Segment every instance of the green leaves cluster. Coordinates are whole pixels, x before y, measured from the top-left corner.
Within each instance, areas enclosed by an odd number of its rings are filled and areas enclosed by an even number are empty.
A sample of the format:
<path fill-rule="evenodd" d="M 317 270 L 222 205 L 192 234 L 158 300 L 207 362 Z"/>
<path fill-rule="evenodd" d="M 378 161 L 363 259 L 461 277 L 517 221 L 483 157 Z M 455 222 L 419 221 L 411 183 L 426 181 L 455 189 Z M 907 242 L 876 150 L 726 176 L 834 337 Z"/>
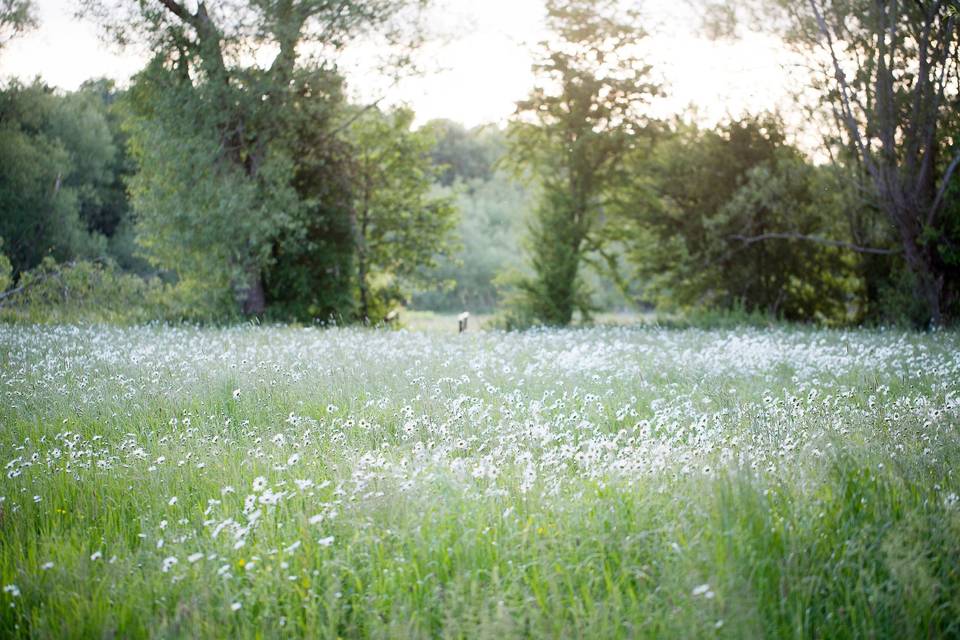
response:
<path fill-rule="evenodd" d="M 123 153 L 118 147 L 108 116 L 108 107 L 101 96 L 88 86 L 75 93 L 60 96 L 39 82 L 28 85 L 13 81 L 0 91 L 0 212 L 0 235 L 6 239 L 5 251 L 12 263 L 14 274 L 35 267 L 48 255 L 62 261 L 82 256 L 88 258 L 108 256 L 108 239 L 118 231 L 118 219 L 125 214 L 125 203 L 112 198 Z"/>
<path fill-rule="evenodd" d="M 37 20 L 33 0 L 0 0 L 0 50 L 14 37 L 36 26 Z"/>
<path fill-rule="evenodd" d="M 366 321 L 382 319 L 394 304 L 401 302 L 409 295 L 410 288 L 424 281 L 424 272 L 437 266 L 438 258 L 452 249 L 450 237 L 456 223 L 456 210 L 451 197 L 432 193 L 437 171 L 429 156 L 434 141 L 428 131 L 411 132 L 413 113 L 406 109 L 386 114 L 371 110 L 352 124 L 349 137 L 355 153 L 355 187 L 354 204 L 351 210 L 351 227 L 355 245 L 360 319 Z"/>
<path fill-rule="evenodd" d="M 38 266 L 20 274 L 16 287 L 0 294 L 0 321 L 35 324 L 98 323 L 131 324 L 162 320 L 177 320 L 185 318 L 196 320 L 210 320 L 216 317 L 209 315 L 215 308 L 196 300 L 187 308 L 187 298 L 174 292 L 170 286 L 155 278 L 146 279 L 121 270 L 114 263 L 85 260 L 58 263 L 47 256 Z M 3 270 L 3 257 L 0 255 L 0 285 L 4 285 Z"/>
<path fill-rule="evenodd" d="M 646 297 L 664 309 L 738 309 L 796 320 L 843 321 L 859 287 L 852 253 L 838 245 L 817 241 L 846 236 L 844 212 L 832 198 L 843 186 L 829 169 L 811 166 L 796 149 L 786 143 L 782 123 L 773 115 L 744 118 L 708 131 L 682 122 L 660 140 L 652 153 L 631 157 L 630 169 L 645 178 L 621 191 L 616 224 L 609 226 L 609 236 L 622 241 Z"/>
<path fill-rule="evenodd" d="M 547 3 L 547 23 L 555 40 L 543 43 L 544 57 L 534 68 L 541 82 L 526 100 L 519 102 L 510 133 L 510 160 L 533 174 L 543 193 L 530 228 L 529 250 L 534 277 L 520 282 L 526 312 L 532 320 L 549 325 L 567 325 L 577 310 L 588 313 L 588 299 L 580 278 L 581 263 L 586 250 L 602 220 L 612 191 L 625 179 L 618 164 L 650 128 L 650 121 L 642 112 L 641 106 L 660 91 L 657 85 L 648 80 L 650 67 L 635 56 L 635 47 L 645 35 L 634 12 L 623 12 L 613 0 L 597 2 L 585 0 L 552 0 Z"/>
<path fill-rule="evenodd" d="M 839 166 L 844 168 L 894 231 L 905 269 L 909 270 L 916 300 L 927 308 L 925 324 L 944 325 L 960 313 L 960 272 L 951 251 L 960 239 L 949 195 L 960 175 L 960 151 L 956 143 L 957 102 L 960 95 L 959 39 L 960 23 L 956 0 L 905 1 L 901 0 L 810 0 L 801 3 L 778 0 L 740 0 L 736 3 L 752 9 L 761 28 L 775 32 L 811 64 L 810 86 L 818 100 L 813 115 L 827 122 L 835 134 L 826 142 Z"/>
<path fill-rule="evenodd" d="M 421 3 L 398 0 L 337 3 L 297 0 L 266 2 L 251 0 L 227 7 L 173 3 L 121 3 L 136 19 L 120 25 L 111 11 L 104 12 L 107 30 L 122 39 L 132 32 L 153 43 L 155 58 L 138 76 L 130 93 L 128 133 L 139 170 L 130 182 L 139 239 L 153 265 L 184 281 L 207 287 L 214 296 L 230 292 L 243 313 L 285 318 L 332 320 L 377 319 L 443 248 L 453 211 L 447 203 L 427 196 L 433 177 L 427 157 L 428 138 L 411 133 L 412 114 L 367 112 L 347 104 L 342 91 L 343 79 L 335 69 L 335 56 L 352 38 L 375 31 L 390 44 L 404 39 L 403 15 Z M 272 47 L 277 55 L 266 65 L 251 64 L 243 55 L 247 46 Z M 404 46 L 415 46 L 419 35 L 414 29 Z M 312 46 L 321 53 L 309 56 L 302 52 Z"/>

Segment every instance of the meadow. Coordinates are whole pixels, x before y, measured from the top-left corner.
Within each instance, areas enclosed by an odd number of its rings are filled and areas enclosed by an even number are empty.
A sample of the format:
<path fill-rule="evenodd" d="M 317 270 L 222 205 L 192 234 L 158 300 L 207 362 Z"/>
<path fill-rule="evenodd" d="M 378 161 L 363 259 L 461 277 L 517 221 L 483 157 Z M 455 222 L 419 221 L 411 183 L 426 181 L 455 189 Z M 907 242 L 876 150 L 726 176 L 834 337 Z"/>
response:
<path fill-rule="evenodd" d="M 233 327 L 0 326 L 0 637 L 458 637 L 625 637 L 957 637 L 960 633 L 960 397 L 960 335 L 952 332 L 834 331 L 794 328 L 716 330 L 613 327 L 463 334 L 347 328 Z"/>

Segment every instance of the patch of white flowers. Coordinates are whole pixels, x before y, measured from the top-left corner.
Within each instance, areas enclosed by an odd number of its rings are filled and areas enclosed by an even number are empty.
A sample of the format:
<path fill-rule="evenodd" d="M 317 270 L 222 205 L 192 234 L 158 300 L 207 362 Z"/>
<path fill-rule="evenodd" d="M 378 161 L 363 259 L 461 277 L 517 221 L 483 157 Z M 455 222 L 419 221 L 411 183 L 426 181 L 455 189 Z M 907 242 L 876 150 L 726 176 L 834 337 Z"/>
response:
<path fill-rule="evenodd" d="M 70 508 L 41 497 L 44 476 L 59 473 L 91 486 L 104 476 L 123 478 L 135 493 L 140 479 L 181 470 L 207 482 L 142 506 L 143 532 L 162 572 L 180 580 L 186 571 L 209 571 L 229 581 L 242 558 L 244 573 L 257 571 L 265 557 L 288 558 L 311 548 L 334 547 L 349 536 L 337 530 L 342 517 L 407 496 L 429 496 L 440 485 L 468 500 L 535 496 L 543 500 L 577 498 L 585 486 L 712 475 L 733 469 L 756 475 L 809 472 L 853 431 L 892 461 L 909 451 L 936 460 L 940 443 L 960 419 L 960 349 L 951 335 L 938 348 L 936 340 L 897 332 L 815 332 L 780 330 L 694 331 L 618 328 L 456 336 L 347 329 L 32 327 L 0 326 L 0 347 L 7 363 L 0 371 L 0 401 L 12 411 L 58 425 L 40 439 L 2 440 L 0 498 L 9 517 L 21 509 Z M 50 407 L 70 407 L 72 414 L 102 416 L 102 437 L 81 429 Z M 265 551 L 255 545 L 265 526 L 281 532 L 284 543 Z M 714 591 L 706 583 L 691 590 L 694 597 L 713 598 Z M 138 432 L 112 428 L 130 419 L 145 424 Z M 954 509 L 959 498 L 953 493 L 939 498 Z M 11 583 L 3 591 L 16 596 L 20 591 Z M 228 470 L 223 460 L 242 461 Z"/>

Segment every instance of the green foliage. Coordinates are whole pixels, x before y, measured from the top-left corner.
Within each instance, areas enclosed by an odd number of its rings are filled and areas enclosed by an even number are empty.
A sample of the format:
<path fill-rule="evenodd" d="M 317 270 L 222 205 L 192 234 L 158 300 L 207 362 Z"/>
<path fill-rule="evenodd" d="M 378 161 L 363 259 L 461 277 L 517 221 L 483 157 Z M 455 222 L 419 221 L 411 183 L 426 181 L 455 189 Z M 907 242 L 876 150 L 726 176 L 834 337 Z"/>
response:
<path fill-rule="evenodd" d="M 856 260 L 848 251 L 815 240 L 843 236 L 843 214 L 830 199 L 840 186 L 829 171 L 810 166 L 795 149 L 786 144 L 780 119 L 767 115 L 731 123 L 712 131 L 681 124 L 658 144 L 652 155 L 637 155 L 632 170 L 648 177 L 621 191 L 618 220 L 609 233 L 628 244 L 630 261 L 636 266 L 635 276 L 645 287 L 644 296 L 666 309 L 742 308 L 749 313 L 756 311 L 785 319 L 842 322 L 848 319 L 847 307 L 857 293 Z"/>
<path fill-rule="evenodd" d="M 580 276 L 580 269 L 583 256 L 583 246 L 588 230 L 588 220 L 580 205 L 557 185 L 545 185 L 545 191 L 534 213 L 535 221 L 529 225 L 527 245 L 531 258 L 531 267 L 537 277 L 519 282 L 519 289 L 525 294 L 528 313 L 544 324 L 562 326 L 571 323 L 575 309 L 585 314 L 590 312 L 589 295 Z"/>
<path fill-rule="evenodd" d="M 497 279 L 501 272 L 522 269 L 523 259 L 520 240 L 528 218 L 533 196 L 528 188 L 502 171 L 496 171 L 488 181 L 475 180 L 458 184 L 450 190 L 454 195 L 460 218 L 456 234 L 460 249 L 451 256 L 440 259 L 427 288 L 414 295 L 414 303 L 417 308 L 450 311 L 490 312 L 500 305 L 501 299 Z M 453 282 L 452 286 L 444 289 L 443 282 Z"/>
<path fill-rule="evenodd" d="M 12 39 L 18 35 L 37 26 L 34 0 L 0 0 L 0 51 Z"/>
<path fill-rule="evenodd" d="M 126 92 L 117 89 L 114 81 L 107 79 L 85 81 L 76 94 L 102 112 L 113 142 L 114 152 L 104 168 L 105 176 L 98 181 L 88 183 L 89 196 L 81 204 L 80 214 L 88 229 L 108 238 L 108 253 L 122 268 L 142 273 L 149 271 L 149 264 L 139 256 L 134 240 L 134 223 L 126 185 L 136 170 L 136 164 L 129 152 L 129 141 L 123 127 L 124 116 L 123 101 Z"/>
<path fill-rule="evenodd" d="M 53 324 L 98 323 L 129 324 L 143 323 L 156 320 L 210 320 L 214 310 L 200 298 L 191 296 L 186 287 L 174 287 L 162 283 L 157 279 L 145 279 L 120 271 L 114 264 L 88 261 L 79 261 L 59 264 L 48 256 L 35 268 L 21 273 L 15 288 L 7 292 L 0 301 L 0 320 L 7 322 Z"/>
<path fill-rule="evenodd" d="M 873 303 L 864 318 L 869 325 L 891 326 L 922 329 L 929 323 L 929 310 L 923 302 L 916 297 L 917 282 L 915 276 L 903 262 L 903 260 L 891 262 L 886 271 L 873 282 L 875 289 Z"/>
<path fill-rule="evenodd" d="M 428 156 L 434 140 L 428 130 L 410 131 L 414 113 L 404 110 L 384 114 L 372 110 L 354 121 L 349 136 L 355 155 L 354 200 L 351 212 L 351 225 L 354 239 L 358 294 L 358 316 L 363 321 L 378 322 L 391 310 L 391 306 L 407 298 L 418 283 L 422 283 L 439 258 L 451 251 L 451 233 L 457 224 L 457 212 L 450 197 L 432 192 L 437 170 Z"/>
<path fill-rule="evenodd" d="M 96 199 L 97 190 L 106 182 L 113 179 L 108 168 L 116 150 L 100 105 L 80 94 L 57 95 L 40 83 L 24 85 L 14 81 L 0 91 L 0 235 L 6 239 L 7 249 L 15 274 L 34 267 L 47 255 L 62 260 L 97 257 L 106 254 L 107 240 L 96 231 L 92 232 L 81 215 L 85 206 Z"/>
<path fill-rule="evenodd" d="M 456 182 L 486 182 L 494 178 L 494 165 L 502 156 L 505 151 L 505 141 L 502 131 L 495 126 L 489 125 L 468 130 L 458 123 L 448 120 L 436 120 L 428 122 L 424 128 L 434 136 L 435 142 L 429 154 L 434 165 L 440 167 L 438 182 L 444 186 L 451 186 Z"/>
<path fill-rule="evenodd" d="M 117 21 L 122 12 L 108 2 L 93 3 L 87 12 L 99 17 L 107 32 L 124 42 L 132 33 L 150 42 L 155 58 L 138 76 L 130 94 L 130 142 L 140 170 L 130 182 L 138 223 L 137 234 L 154 266 L 209 285 L 212 295 L 229 290 L 245 314 L 264 315 L 268 302 L 275 306 L 271 315 L 350 316 L 346 295 L 351 255 L 342 249 L 349 198 L 344 195 L 350 168 L 336 135 L 345 125 L 334 121 L 343 114 L 342 80 L 331 57 L 356 35 L 378 29 L 390 44 L 419 36 L 400 27 L 407 0 L 331 4 L 314 0 L 297 0 L 273 5 L 251 0 L 227 8 L 219 6 L 120 2 L 131 19 Z M 250 62 L 240 53 L 251 43 L 276 51 L 272 62 L 264 67 Z M 317 55 L 304 54 L 314 44 Z"/>
<path fill-rule="evenodd" d="M 656 315 L 656 326 L 673 329 L 685 329 L 694 328 L 708 330 L 724 329 L 728 330 L 752 328 L 767 328 L 781 324 L 777 320 L 761 310 L 747 310 L 741 302 L 737 301 L 730 308 L 712 307 L 699 307 L 685 310 L 679 314 L 663 313 Z"/>
<path fill-rule="evenodd" d="M 543 191 L 530 231 L 529 248 L 534 277 L 522 285 L 527 307 L 542 324 L 563 325 L 570 323 L 575 309 L 588 312 L 588 296 L 579 277 L 583 256 L 601 220 L 612 189 L 624 178 L 618 163 L 648 127 L 648 122 L 637 109 L 660 89 L 646 79 L 651 69 L 630 53 L 644 35 L 635 12 L 620 12 L 614 1 L 595 2 L 584 0 L 555 0 L 547 3 L 547 24 L 557 41 L 545 43 L 544 60 L 534 67 L 543 84 L 535 88 L 528 99 L 517 104 L 517 115 L 510 129 L 511 163 L 532 171 Z"/>
<path fill-rule="evenodd" d="M 287 320 L 348 322 L 353 319 L 355 290 L 353 238 L 350 223 L 353 193 L 352 157 L 349 145 L 343 140 L 330 138 L 318 112 L 313 119 L 304 119 L 295 136 L 298 160 L 293 184 L 306 206 L 292 228 L 280 235 L 273 248 L 272 261 L 265 274 L 269 317 Z"/>
<path fill-rule="evenodd" d="M 130 162 L 125 150 L 125 139 L 120 130 L 120 117 L 113 105 L 119 94 L 109 80 L 87 81 L 78 92 L 60 94 L 38 82 L 28 85 L 15 81 L 0 90 L 0 132 L 0 232 L 6 236 L 15 274 L 35 267 L 47 256 L 63 261 L 110 257 L 124 267 L 144 271 L 144 264 L 135 258 L 125 181 L 131 172 Z"/>
<path fill-rule="evenodd" d="M 0 236 L 0 293 L 2 293 L 9 289 L 13 282 L 13 272 L 12 265 L 8 257 L 2 252 L 3 248 L 3 238 Z"/>

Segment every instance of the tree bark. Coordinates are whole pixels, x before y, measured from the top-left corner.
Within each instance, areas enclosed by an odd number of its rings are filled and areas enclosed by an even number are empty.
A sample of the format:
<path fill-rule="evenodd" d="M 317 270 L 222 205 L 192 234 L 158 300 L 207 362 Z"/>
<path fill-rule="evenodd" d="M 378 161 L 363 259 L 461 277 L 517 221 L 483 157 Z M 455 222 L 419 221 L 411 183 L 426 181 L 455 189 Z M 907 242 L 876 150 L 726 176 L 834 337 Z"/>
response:
<path fill-rule="evenodd" d="M 936 327 L 943 326 L 945 322 L 943 306 L 944 282 L 944 275 L 937 267 L 932 250 L 928 247 L 919 244 L 918 230 L 915 231 L 910 223 L 910 214 L 906 212 L 890 212 L 889 215 L 897 224 L 907 264 L 917 281 L 920 297 L 925 303 L 930 314 L 931 325 Z"/>

